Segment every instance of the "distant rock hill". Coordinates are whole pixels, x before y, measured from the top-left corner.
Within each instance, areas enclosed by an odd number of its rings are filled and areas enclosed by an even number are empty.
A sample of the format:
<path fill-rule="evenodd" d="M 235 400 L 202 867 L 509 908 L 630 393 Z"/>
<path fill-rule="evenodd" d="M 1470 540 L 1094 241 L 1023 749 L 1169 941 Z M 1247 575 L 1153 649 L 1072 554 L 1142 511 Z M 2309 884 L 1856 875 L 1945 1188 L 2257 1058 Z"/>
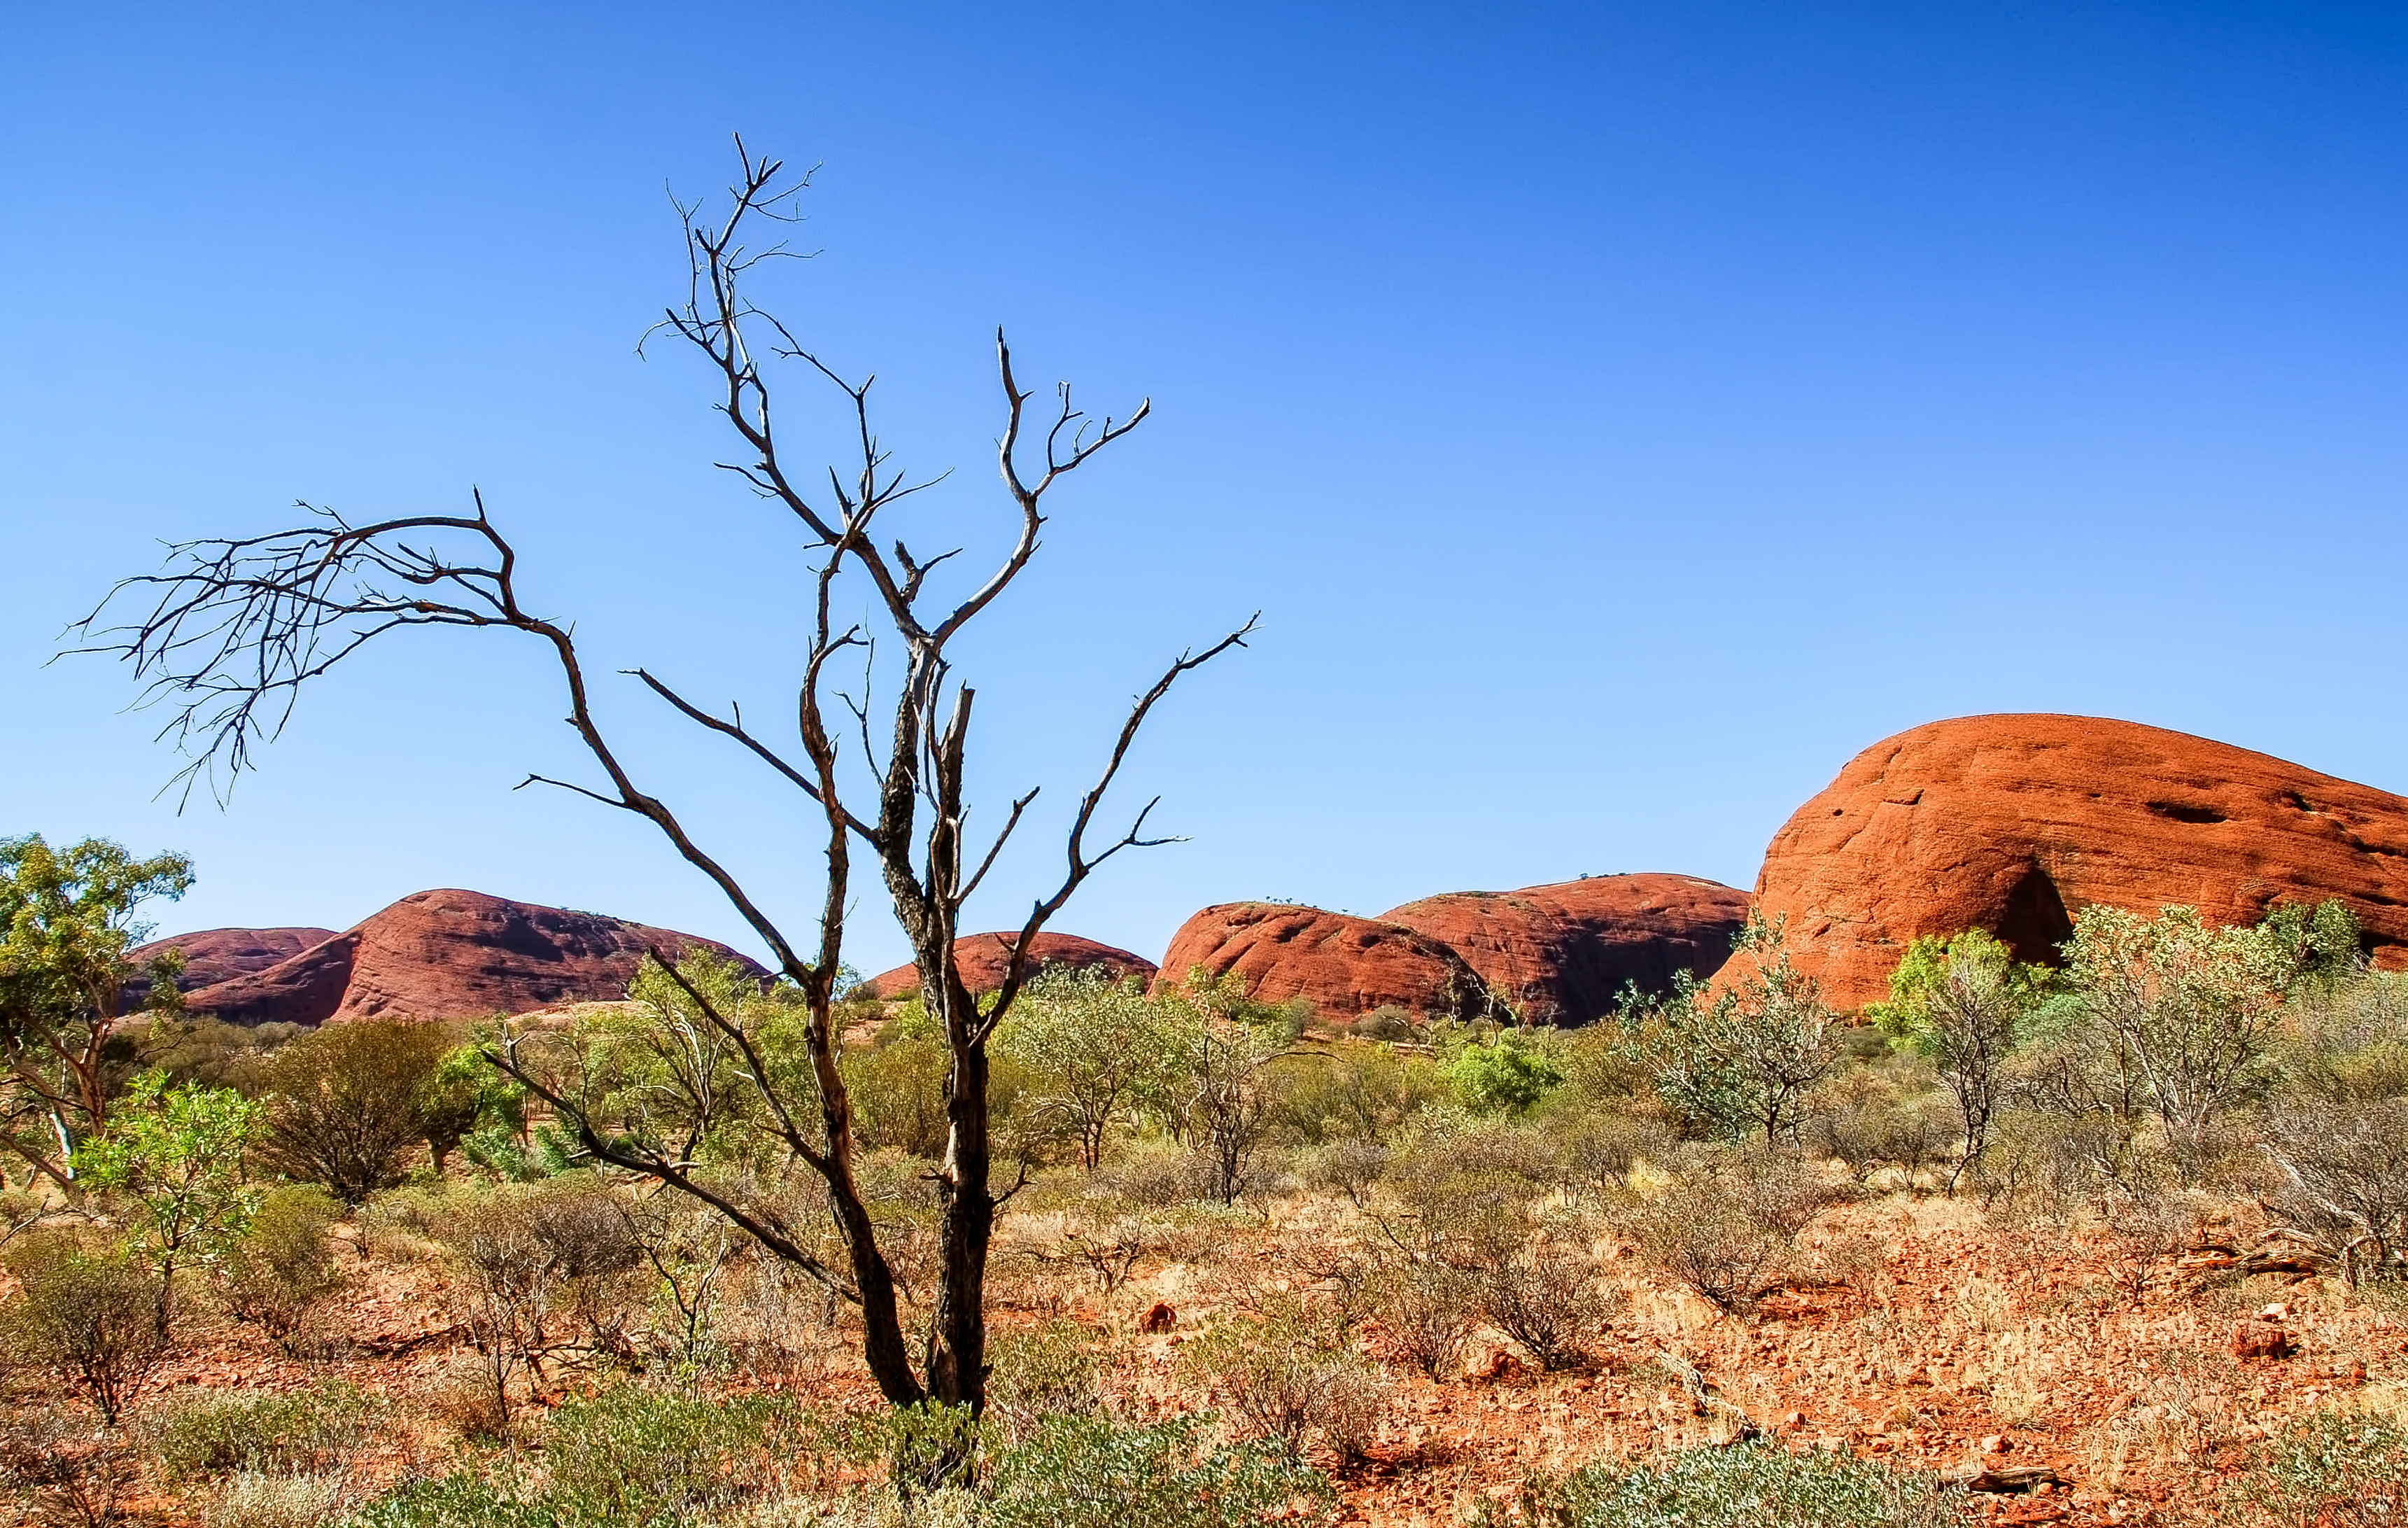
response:
<path fill-rule="evenodd" d="M 1470 966 L 1491 993 L 1510 1000 L 1533 1021 L 1584 1024 L 1608 1014 L 1627 985 L 1652 993 L 1669 992 L 1679 971 L 1708 978 L 1723 965 L 1748 915 L 1748 894 L 1701 878 L 1667 872 L 1602 875 L 1508 892 L 1456 892 L 1423 899 L 1381 914 L 1380 921 L 1407 927 L 1450 948 Z"/>
<path fill-rule="evenodd" d="M 335 930 L 314 928 L 274 928 L 270 929 L 218 929 L 189 933 L 142 945 L 130 952 L 130 959 L 138 966 L 171 948 L 182 951 L 185 962 L 176 986 L 186 994 L 271 967 L 335 936 Z M 131 1012 L 146 1002 L 151 982 L 145 976 L 127 983 L 122 997 L 125 1011 Z"/>
<path fill-rule="evenodd" d="M 1149 980 L 1155 974 L 1155 964 L 1130 952 L 1074 935 L 1040 931 L 1032 944 L 1031 956 L 1037 969 L 1099 970 L 1115 980 L 1134 976 Z M 954 943 L 955 957 L 968 986 L 973 993 L 993 992 L 1002 985 L 1010 942 L 1017 937 L 1017 930 L 962 935 Z M 903 965 L 870 979 L 867 984 L 880 998 L 896 999 L 918 992 L 922 983 L 915 965 Z"/>
<path fill-rule="evenodd" d="M 1913 938 L 1981 927 L 2007 942 L 2026 959 L 2053 961 L 2077 911 L 2092 903 L 2153 914 L 2166 904 L 2190 904 L 2216 922 L 2254 922 L 2276 901 L 2341 899 L 2360 919 L 2376 965 L 2408 967 L 2408 799 L 2225 743 L 2128 722 L 2054 714 L 1993 714 L 1930 723 L 1883 741 L 1855 757 L 1828 787 L 1798 809 L 1771 841 L 1756 889 L 1765 913 L 1784 915 L 1796 963 L 1820 979 L 1827 1000 L 1848 1009 L 1885 997 L 1887 976 Z"/>
<path fill-rule="evenodd" d="M 214 930 L 155 942 L 134 952 L 137 959 L 170 945 L 186 951 L 185 1009 L 247 1026 L 276 1021 L 308 1025 L 382 1016 L 439 1019 L 481 1017 L 568 1002 L 621 999 L 649 948 L 676 959 L 695 948 L 710 949 L 758 973 L 758 965 L 714 941 L 592 914 L 517 902 L 471 891 L 442 889 L 414 893 L 340 934 L 316 930 Z"/>

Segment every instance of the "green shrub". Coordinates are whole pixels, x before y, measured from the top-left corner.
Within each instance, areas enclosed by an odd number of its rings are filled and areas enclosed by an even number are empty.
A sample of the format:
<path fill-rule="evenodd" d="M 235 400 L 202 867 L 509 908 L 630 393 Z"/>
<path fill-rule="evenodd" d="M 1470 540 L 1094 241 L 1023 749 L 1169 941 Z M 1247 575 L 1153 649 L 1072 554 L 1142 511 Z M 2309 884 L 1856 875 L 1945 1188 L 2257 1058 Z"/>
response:
<path fill-rule="evenodd" d="M 1599 1464 L 1559 1478 L 1532 1479 L 1511 1506 L 1489 1506 L 1477 1521 L 1489 1528 L 1953 1528 L 1959 1521 L 1959 1496 L 1926 1478 L 1900 1475 L 1872 1462 L 1829 1453 L 1790 1454 L 1772 1445 L 1690 1449 L 1627 1471 Z"/>
<path fill-rule="evenodd" d="M 372 1192 L 398 1185 L 415 1160 L 423 1160 L 437 1103 L 432 1085 L 451 1045 L 445 1028 L 419 1020 L 388 1018 L 329 1025 L 280 1049 L 265 1070 L 270 1096 L 263 1154 L 268 1165 L 292 1177 L 319 1184 L 351 1205 L 362 1204 Z"/>
<path fill-rule="evenodd" d="M 542 1503 L 522 1501 L 478 1476 L 464 1472 L 435 1479 L 416 1480 L 401 1485 L 343 1521 L 343 1528 L 557 1528 L 558 1517 Z"/>
<path fill-rule="evenodd" d="M 283 1475 L 322 1473 L 336 1469 L 370 1436 L 376 1412 L 375 1403 L 349 1383 L 330 1382 L 294 1392 L 249 1394 L 220 1392 L 201 1395 L 178 1406 L 155 1424 L 150 1443 L 163 1473 L 170 1479 L 187 1480 L 240 1471 Z"/>
<path fill-rule="evenodd" d="M 2372 1528 L 2408 1523 L 2408 1428 L 2376 1417 L 2326 1414 L 2300 1423 L 2272 1444 L 2240 1483 L 2232 1515 L 2244 1521 L 2272 1521 L 2299 1528 Z"/>
<path fill-rule="evenodd" d="M 1014 1440 L 1029 1438 L 1050 1419 L 1065 1416 L 1095 1416 L 1103 1411 L 1099 1356 L 1092 1333 L 1075 1322 L 1059 1319 L 1035 1331 L 998 1333 L 990 1346 L 993 1367 L 987 1391 L 988 1416 Z"/>
<path fill-rule="evenodd" d="M 81 1387 L 108 1424 L 112 1425 L 168 1349 L 165 1332 L 155 1318 L 156 1283 L 152 1276 L 122 1249 L 89 1250 L 65 1232 L 29 1238 L 12 1249 L 7 1267 L 20 1282 L 20 1295 L 0 1311 L 0 1332 L 13 1356 Z"/>
<path fill-rule="evenodd" d="M 780 1463 L 798 1450 L 797 1413 L 790 1404 L 775 1396 L 703 1397 L 628 1385 L 554 1410 L 546 1428 L 545 1449 L 552 1481 L 542 1499 L 563 1524 L 609 1525 L 676 1521 L 728 1508 L 757 1496 L 781 1477 Z"/>
<path fill-rule="evenodd" d="M 304 1345 L 308 1316 L 342 1283 L 329 1245 L 329 1232 L 342 1212 L 329 1193 L 312 1185 L 289 1185 L 271 1191 L 262 1201 L 248 1230 L 231 1246 L 218 1272 L 226 1306 L 238 1318 L 257 1323 L 290 1354 Z"/>
<path fill-rule="evenodd" d="M 996 1460 L 984 1521 L 994 1528 L 1232 1528 L 1260 1523 L 1301 1502 L 1308 1512 L 1284 1518 L 1291 1522 L 1326 1521 L 1327 1485 L 1322 1477 L 1275 1449 L 1240 1447 L 1205 1448 L 1200 1419 L 1189 1417 L 1147 1426 L 1120 1426 L 1099 1417 L 1058 1417 L 1049 1420 L 1030 1441 Z"/>

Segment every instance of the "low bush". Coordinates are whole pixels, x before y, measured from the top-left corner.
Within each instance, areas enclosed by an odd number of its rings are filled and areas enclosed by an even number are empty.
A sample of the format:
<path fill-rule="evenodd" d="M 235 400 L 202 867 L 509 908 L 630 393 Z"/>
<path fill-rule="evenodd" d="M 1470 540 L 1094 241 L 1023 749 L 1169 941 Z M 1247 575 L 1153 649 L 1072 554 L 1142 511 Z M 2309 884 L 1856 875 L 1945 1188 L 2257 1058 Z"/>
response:
<path fill-rule="evenodd" d="M 552 1481 L 542 1499 L 562 1524 L 609 1525 L 679 1521 L 736 1506 L 761 1495 L 781 1479 L 783 1462 L 801 1451 L 796 1408 L 775 1396 L 702 1397 L 638 1386 L 624 1386 L 554 1410 L 544 1432 L 545 1450 Z"/>
<path fill-rule="evenodd" d="M 1095 1416 L 1102 1413 L 1101 1361 L 1092 1332 L 1075 1322 L 1060 1319 L 1035 1330 L 998 1333 L 990 1348 L 993 1368 L 988 1386 L 988 1418 L 1011 1442 L 1026 1441 L 1053 1418 Z"/>
<path fill-rule="evenodd" d="M 29 1521 L 96 1528 L 121 1521 L 119 1508 L 137 1478 L 134 1450 L 121 1433 L 95 1431 L 55 1410 L 44 1410 L 15 1418 L 0 1429 L 0 1487 L 18 1498 L 17 1506 L 30 1508 Z"/>
<path fill-rule="evenodd" d="M 166 1354 L 168 1344 L 156 1318 L 157 1285 L 155 1276 L 121 1249 L 90 1250 L 65 1232 L 26 1238 L 12 1248 L 7 1264 L 21 1285 L 19 1296 L 0 1311 L 0 1335 L 14 1357 L 81 1389 L 108 1424 L 113 1426 L 138 1390 Z"/>
<path fill-rule="evenodd" d="M 1749 1308 L 1790 1253 L 1799 1232 L 1826 1200 L 1805 1170 L 1770 1152 L 1701 1152 L 1680 1162 L 1671 1182 L 1656 1196 L 1637 1199 L 1621 1211 L 1626 1225 L 1656 1268 L 1684 1283 L 1721 1309 L 1735 1312 Z"/>
<path fill-rule="evenodd" d="M 287 1476 L 329 1473 L 338 1468 L 372 1434 L 377 1407 L 372 1400 L 347 1383 L 326 1383 L 291 1393 L 207 1393 L 179 1405 L 151 1425 L 149 1444 L 164 1476 L 174 1481 L 240 1473 Z"/>
<path fill-rule="evenodd" d="M 1329 1320 L 1284 1301 L 1272 1306 L 1262 1320 L 1229 1322 L 1214 1329 L 1187 1348 L 1189 1369 L 1216 1387 L 1254 1434 L 1298 1457 L 1308 1437 L 1317 1436 L 1342 1459 L 1359 1459 L 1374 1437 L 1387 1400 L 1387 1384 L 1374 1366 Z"/>
<path fill-rule="evenodd" d="M 1276 1449 L 1206 1446 L 1200 1418 L 1183 1418 L 1146 1426 L 1119 1426 L 1099 1417 L 1059 1417 L 1050 1420 L 1031 1439 L 995 1461 L 982 1523 L 994 1528 L 1240 1528 L 1279 1518 L 1291 1522 L 1326 1521 L 1327 1484 L 1320 1476 Z"/>
<path fill-rule="evenodd" d="M 243 1471 L 229 1478 L 212 1499 L 207 1521 L 210 1528 L 317 1528 L 336 1520 L 345 1492 L 345 1480 L 337 1475 L 287 1475 Z"/>
<path fill-rule="evenodd" d="M 2408 1522 L 2408 1427 L 2373 1416 L 2325 1414 L 2296 1426 L 2268 1446 L 2240 1482 L 2228 1516 L 2238 1521 L 2278 1523 L 2292 1528 L 2391 1528 Z"/>
<path fill-rule="evenodd" d="M 544 1503 L 523 1500 L 473 1473 L 459 1472 L 441 1478 L 406 1482 L 343 1520 L 343 1528 L 558 1528 L 559 1519 Z"/>
<path fill-rule="evenodd" d="M 1876 1463 L 1831 1453 L 1789 1454 L 1774 1445 L 1685 1450 L 1658 1462 L 1626 1470 L 1599 1464 L 1560 1478 L 1532 1479 L 1512 1505 L 1490 1504 L 1475 1521 L 1488 1528 L 1954 1528 L 1960 1521 L 1961 1494 L 1940 1488 L 1930 1478 L 1898 1474 Z"/>
<path fill-rule="evenodd" d="M 1389 1355 L 1437 1380 L 1451 1378 L 1460 1373 L 1476 1322 L 1477 1286 L 1473 1276 L 1434 1257 L 1402 1258 L 1380 1269 L 1368 1280 L 1363 1293 Z"/>

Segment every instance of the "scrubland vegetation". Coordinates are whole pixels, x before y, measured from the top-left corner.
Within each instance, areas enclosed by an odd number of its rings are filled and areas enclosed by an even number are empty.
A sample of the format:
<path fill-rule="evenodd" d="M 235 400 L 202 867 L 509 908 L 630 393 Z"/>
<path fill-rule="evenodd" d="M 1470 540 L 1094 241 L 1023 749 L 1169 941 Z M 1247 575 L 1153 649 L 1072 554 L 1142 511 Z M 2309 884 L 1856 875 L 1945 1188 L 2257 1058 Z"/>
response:
<path fill-rule="evenodd" d="M 982 1409 L 888 1405 L 870 1380 L 824 1176 L 796 1162 L 767 1101 L 813 1095 L 794 995 L 702 958 L 642 975 L 628 999 L 453 1031 L 399 1019 L 260 1033 L 155 1010 L 113 1023 L 76 1000 L 64 919 L 17 918 L 1 987 L 12 1035 L 4 1466 L 26 1521 L 382 1525 L 1412 1521 L 1519 1524 L 1919 1524 L 1953 1521 L 2398 1522 L 2408 1457 L 2408 978 L 2367 970 L 2345 912 L 2280 906 L 2256 929 L 2086 910 L 2057 970 L 2024 966 L 1978 931 L 1906 950 L 1888 1002 L 1855 1021 L 1827 1009 L 1771 925 L 1752 926 L 1716 984 L 1628 999 L 1617 1018 L 1570 1032 L 1377 1011 L 1339 1026 L 1196 975 L 1162 993 L 1056 973 L 1035 984 L 992 1043 L 992 1138 L 1010 1173 L 984 1286 L 993 1367 Z M 924 1328 L 941 1254 L 930 1154 L 943 1149 L 949 1052 L 915 1000 L 882 1003 L 855 985 L 838 1005 L 861 1182 L 909 1328 Z M 675 1161 L 690 1189 L 609 1166 L 596 1138 Z M 123 948 L 101 939 L 79 957 L 106 977 Z"/>

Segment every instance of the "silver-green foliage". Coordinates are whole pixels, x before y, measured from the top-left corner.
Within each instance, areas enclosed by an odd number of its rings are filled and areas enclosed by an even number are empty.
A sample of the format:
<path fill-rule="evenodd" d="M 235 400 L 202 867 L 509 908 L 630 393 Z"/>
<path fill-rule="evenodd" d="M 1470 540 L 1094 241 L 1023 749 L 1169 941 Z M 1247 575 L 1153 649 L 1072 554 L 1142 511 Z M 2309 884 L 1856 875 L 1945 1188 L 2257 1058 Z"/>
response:
<path fill-rule="evenodd" d="M 1960 1496 L 1928 1478 L 1898 1474 L 1876 1463 L 1828 1453 L 1790 1454 L 1772 1445 L 1691 1449 L 1628 1470 L 1598 1464 L 1560 1478 L 1531 1480 L 1512 1506 L 1486 1509 L 1481 1521 L 1491 1528 L 1951 1528 L 1959 1521 Z"/>

